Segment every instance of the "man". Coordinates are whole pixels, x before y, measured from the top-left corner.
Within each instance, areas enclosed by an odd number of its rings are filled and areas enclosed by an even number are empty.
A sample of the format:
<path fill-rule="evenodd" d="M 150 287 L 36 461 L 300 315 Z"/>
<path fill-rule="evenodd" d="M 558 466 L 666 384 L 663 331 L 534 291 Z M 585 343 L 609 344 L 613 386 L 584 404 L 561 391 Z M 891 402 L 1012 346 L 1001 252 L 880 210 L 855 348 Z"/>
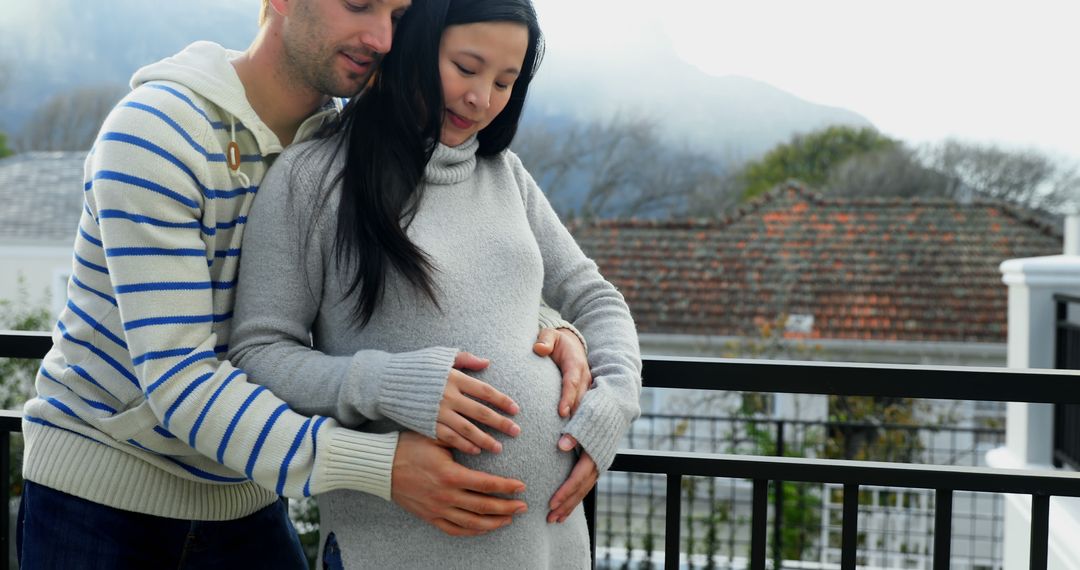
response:
<path fill-rule="evenodd" d="M 221 357 L 228 350 L 229 324 L 245 217 L 264 172 L 287 144 L 308 138 L 340 111 L 339 99 L 359 93 L 391 45 L 393 24 L 409 7 L 408 0 L 265 0 L 258 35 L 246 52 L 237 55 L 205 41 L 135 73 L 132 92 L 108 116 L 85 165 L 85 206 L 78 233 L 67 301 L 37 380 L 37 395 L 25 408 L 24 496 L 19 528 L 22 568 L 299 567 L 306 564 L 280 495 L 299 497 L 341 488 L 381 495 L 450 534 L 480 534 L 510 523 L 512 515 L 527 507 L 520 501 L 493 496 L 520 492 L 522 482 L 467 470 L 453 463 L 448 450 L 415 433 L 381 435 L 358 432 L 325 417 L 302 417 Z M 544 330 L 536 352 L 553 355 L 566 372 L 560 412 L 567 416 L 590 382 L 581 349 L 570 333 Z M 425 382 L 446 389 L 446 399 L 481 397 L 481 381 L 452 394 L 446 379 L 452 368 L 483 367 L 477 360 L 460 354 Z M 550 507 L 576 503 L 596 477 L 576 470 Z M 511 412 L 508 398 L 490 390 L 482 399 Z"/>

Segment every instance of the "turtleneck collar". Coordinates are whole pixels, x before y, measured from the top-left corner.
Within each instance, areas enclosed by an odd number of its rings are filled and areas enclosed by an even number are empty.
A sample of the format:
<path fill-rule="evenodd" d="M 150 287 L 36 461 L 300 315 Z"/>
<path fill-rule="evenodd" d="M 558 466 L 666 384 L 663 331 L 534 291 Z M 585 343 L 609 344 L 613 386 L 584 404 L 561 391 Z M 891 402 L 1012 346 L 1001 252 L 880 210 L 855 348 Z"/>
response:
<path fill-rule="evenodd" d="M 478 138 L 475 135 L 456 147 L 450 147 L 438 142 L 432 157 L 425 169 L 424 178 L 428 183 L 440 185 L 456 184 L 465 180 L 471 176 L 476 166 L 476 152 L 479 146 Z"/>

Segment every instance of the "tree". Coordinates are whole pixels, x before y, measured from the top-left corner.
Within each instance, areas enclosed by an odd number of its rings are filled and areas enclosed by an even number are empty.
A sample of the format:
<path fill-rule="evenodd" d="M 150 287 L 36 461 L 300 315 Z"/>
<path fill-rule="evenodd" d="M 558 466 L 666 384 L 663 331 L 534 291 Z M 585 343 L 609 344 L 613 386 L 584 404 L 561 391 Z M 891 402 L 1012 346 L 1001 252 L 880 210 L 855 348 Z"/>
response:
<path fill-rule="evenodd" d="M 1034 150 L 1006 150 L 995 146 L 950 140 L 914 150 L 899 144 L 891 148 L 855 155 L 830 170 L 822 189 L 828 194 L 841 196 L 928 197 L 968 200 L 975 198 L 998 199 L 1027 209 L 1049 211 L 1059 211 L 1069 205 L 1077 205 L 1080 197 L 1080 177 L 1077 166 Z"/>
<path fill-rule="evenodd" d="M 35 359 L 0 358 L 0 409 L 19 409 L 29 397 L 40 361 Z M 20 274 L 17 299 L 13 300 L 0 299 L 0 330 L 37 331 L 47 331 L 51 325 L 50 313 L 47 309 L 31 302 L 24 280 Z M 21 495 L 22 487 L 21 469 L 22 449 L 22 438 L 11 438 L 11 458 L 9 476 L 11 496 Z"/>
<path fill-rule="evenodd" d="M 0 93 L 6 91 L 11 79 L 11 63 L 5 60 L 0 60 Z M 0 132 L 0 159 L 12 154 L 11 150 L 8 146 L 6 133 Z"/>
<path fill-rule="evenodd" d="M 656 123 L 647 119 L 626 115 L 616 115 L 609 119 L 584 123 L 577 121 L 531 121 L 521 129 L 512 146 L 549 197 L 557 211 L 564 216 L 601 217 L 654 217 L 686 215 L 693 197 L 706 194 L 718 187 L 724 170 L 723 165 L 703 154 L 671 145 L 664 140 Z"/>
<path fill-rule="evenodd" d="M 9 60 L 0 60 L 0 92 L 6 91 L 11 82 L 13 66 Z"/>
<path fill-rule="evenodd" d="M 751 199 L 790 179 L 797 179 L 811 186 L 819 187 L 825 183 L 831 170 L 851 157 L 859 155 L 896 147 L 898 142 L 881 134 L 873 128 L 856 128 L 844 126 L 833 126 L 810 134 L 794 136 L 790 142 L 776 147 L 759 160 L 750 162 L 744 166 L 738 178 L 743 199 Z"/>
<path fill-rule="evenodd" d="M 974 198 L 997 199 L 1028 209 L 1054 212 L 1080 205 L 1080 166 L 1033 149 L 1008 150 L 994 145 L 949 140 L 916 148 L 885 136 L 870 128 L 857 129 L 837 126 L 808 134 L 795 136 L 791 141 L 776 147 L 759 160 L 750 162 L 725 181 L 744 199 L 752 198 L 790 179 L 796 179 L 829 195 L 849 197 L 929 197 L 969 200 Z"/>
<path fill-rule="evenodd" d="M 63 150 L 76 151 L 88 150 L 92 145 L 104 119 L 119 99 L 123 96 L 125 89 L 114 85 L 102 85 L 63 92 L 51 98 L 36 110 L 26 124 L 16 142 L 18 150 L 27 151 Z"/>
<path fill-rule="evenodd" d="M 924 163 L 950 180 L 947 191 L 951 198 L 981 197 L 999 199 L 1029 209 L 1056 211 L 1067 205 L 1080 205 L 1080 174 L 1076 165 L 1054 159 L 1044 153 L 1031 149 L 1009 151 L 993 145 L 961 142 L 950 140 L 925 149 L 921 157 Z"/>
<path fill-rule="evenodd" d="M 921 197 L 941 197 L 949 195 L 949 186 L 952 182 L 946 175 L 923 165 L 914 151 L 903 145 L 898 144 L 892 147 L 853 156 L 831 169 L 824 184 L 824 190 L 830 195 L 856 198 L 869 196 L 906 198 Z"/>

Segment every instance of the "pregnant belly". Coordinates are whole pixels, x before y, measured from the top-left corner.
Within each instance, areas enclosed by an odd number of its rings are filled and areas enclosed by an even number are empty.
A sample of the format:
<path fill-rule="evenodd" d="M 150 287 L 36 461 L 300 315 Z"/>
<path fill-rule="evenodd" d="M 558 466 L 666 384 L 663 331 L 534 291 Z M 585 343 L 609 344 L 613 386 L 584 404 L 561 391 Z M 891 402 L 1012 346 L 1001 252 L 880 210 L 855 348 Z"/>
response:
<path fill-rule="evenodd" d="M 557 407 L 561 393 L 561 373 L 550 359 L 537 357 L 531 353 L 519 356 L 499 355 L 491 357 L 491 364 L 487 370 L 469 374 L 486 382 L 511 397 L 520 406 L 520 413 L 510 417 L 521 427 L 521 433 L 515 438 L 487 429 L 502 445 L 502 451 L 497 454 L 485 452 L 479 455 L 467 455 L 455 452 L 455 457 L 463 466 L 523 481 L 527 488 L 524 499 L 531 509 L 542 508 L 567 477 L 576 459 L 574 454 L 557 450 L 557 444 L 567 420 L 558 416 Z"/>

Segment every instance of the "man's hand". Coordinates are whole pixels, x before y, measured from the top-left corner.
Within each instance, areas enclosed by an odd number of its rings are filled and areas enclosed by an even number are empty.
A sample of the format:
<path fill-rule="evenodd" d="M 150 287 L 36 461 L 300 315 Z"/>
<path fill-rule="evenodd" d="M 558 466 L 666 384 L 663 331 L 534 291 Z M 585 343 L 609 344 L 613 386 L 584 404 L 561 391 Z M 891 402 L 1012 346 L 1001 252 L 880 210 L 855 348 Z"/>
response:
<path fill-rule="evenodd" d="M 599 475 L 597 467 L 592 458 L 586 452 L 582 451 L 578 460 L 567 479 L 554 494 L 549 503 L 550 510 L 547 519 L 548 523 L 563 522 L 595 485 Z M 578 445 L 576 439 L 564 433 L 558 444 L 559 449 L 565 452 L 572 452 Z"/>
<path fill-rule="evenodd" d="M 592 384 L 592 375 L 586 356 L 585 349 L 578 337 L 568 330 L 546 328 L 541 330 L 534 346 L 534 352 L 540 356 L 550 356 L 562 373 L 563 390 L 558 406 L 558 412 L 561 417 L 570 417 L 576 410 L 582 399 Z"/>
<path fill-rule="evenodd" d="M 527 508 L 523 501 L 490 496 L 496 493 L 506 495 L 524 492 L 526 486 L 522 482 L 468 469 L 456 463 L 453 459 L 449 449 L 430 439 L 414 432 L 403 432 L 400 436 L 392 467 L 392 500 L 406 510 L 452 536 L 477 536 L 510 524 L 513 515 L 525 512 Z"/>
<path fill-rule="evenodd" d="M 459 352 L 449 375 L 442 399 L 440 403 L 435 431 L 436 438 L 442 443 L 468 454 L 478 454 L 485 450 L 495 453 L 501 452 L 501 444 L 489 434 L 479 428 L 473 421 L 492 427 L 511 436 L 518 436 L 521 428 L 483 403 L 487 403 L 509 414 L 516 414 L 520 409 L 513 400 L 484 382 L 467 375 L 460 370 L 482 370 L 488 366 L 489 361 L 464 352 Z"/>

